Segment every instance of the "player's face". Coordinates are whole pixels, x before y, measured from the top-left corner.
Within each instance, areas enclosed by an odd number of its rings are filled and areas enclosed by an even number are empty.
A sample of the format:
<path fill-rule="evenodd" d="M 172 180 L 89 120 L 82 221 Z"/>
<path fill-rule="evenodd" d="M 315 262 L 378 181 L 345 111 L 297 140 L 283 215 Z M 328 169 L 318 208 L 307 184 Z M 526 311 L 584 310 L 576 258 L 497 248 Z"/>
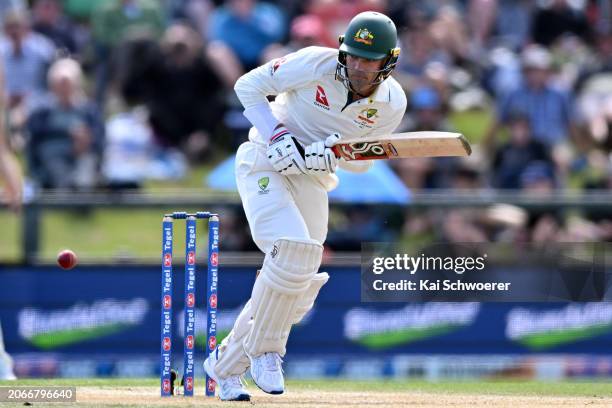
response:
<path fill-rule="evenodd" d="M 371 60 L 350 55 L 346 55 L 346 62 L 347 72 L 352 88 L 361 95 L 369 95 L 377 85 L 371 85 L 377 77 L 383 65 L 384 60 Z"/>

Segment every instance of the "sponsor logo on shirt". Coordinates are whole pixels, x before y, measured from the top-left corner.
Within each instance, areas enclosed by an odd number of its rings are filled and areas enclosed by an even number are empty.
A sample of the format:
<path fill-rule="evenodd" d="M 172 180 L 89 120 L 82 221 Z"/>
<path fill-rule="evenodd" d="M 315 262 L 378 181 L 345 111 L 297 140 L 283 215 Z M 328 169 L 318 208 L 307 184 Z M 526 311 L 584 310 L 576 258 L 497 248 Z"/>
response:
<path fill-rule="evenodd" d="M 374 35 L 366 28 L 362 28 L 357 31 L 354 36 L 354 41 L 362 43 L 368 45 L 372 45 L 373 39 L 374 39 Z"/>
<path fill-rule="evenodd" d="M 314 104 L 327 110 L 330 110 L 329 105 L 327 97 L 325 91 L 323 87 L 319 85 L 317 85 L 316 93 L 315 98 Z"/>
<path fill-rule="evenodd" d="M 284 57 L 276 59 L 271 68 L 270 75 L 273 76 L 280 66 L 285 62 L 286 62 L 286 58 Z"/>
<path fill-rule="evenodd" d="M 263 177 L 258 180 L 258 184 L 260 189 L 259 194 L 266 194 L 270 191 L 266 188 L 268 188 L 269 182 L 269 177 Z"/>
<path fill-rule="evenodd" d="M 359 127 L 364 127 L 371 128 L 374 123 L 375 125 L 375 120 L 378 116 L 377 109 L 371 108 L 367 108 L 360 111 L 357 117 L 358 118 L 353 121 L 357 124 L 361 126 Z"/>

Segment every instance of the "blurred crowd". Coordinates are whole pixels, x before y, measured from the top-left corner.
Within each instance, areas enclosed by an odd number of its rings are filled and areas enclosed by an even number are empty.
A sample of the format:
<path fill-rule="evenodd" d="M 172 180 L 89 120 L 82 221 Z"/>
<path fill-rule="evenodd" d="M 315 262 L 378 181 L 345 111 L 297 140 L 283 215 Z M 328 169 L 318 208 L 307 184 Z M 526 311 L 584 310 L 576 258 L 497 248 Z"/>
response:
<path fill-rule="evenodd" d="M 368 10 L 382 11 L 396 21 L 402 53 L 394 75 L 408 95 L 409 107 L 398 131 L 453 130 L 453 123 L 468 122 L 464 127 L 480 134 L 467 134 L 468 139 L 481 141 L 470 158 L 415 159 L 391 162 L 394 171 L 413 192 L 429 189 L 514 189 L 536 194 L 550 194 L 561 189 L 612 189 L 612 2 L 605 0 L 312 0 L 305 1 L 207 0 L 7 0 L 0 2 L 0 56 L 5 77 L 8 145 L 23 156 L 27 180 L 36 188 L 106 189 L 117 190 L 140 188 L 147 179 L 176 179 L 185 177 L 191 167 L 232 152 L 246 137 L 249 126 L 232 89 L 237 77 L 262 63 L 309 45 L 337 47 L 337 38 L 355 14 Z M 578 218 L 557 212 L 527 213 L 519 208 L 501 207 L 477 212 L 466 210 L 401 214 L 396 223 L 387 223 L 388 215 L 357 208 L 332 216 L 330 246 L 340 249 L 353 249 L 363 240 L 430 234 L 447 240 L 491 240 L 518 236 L 529 239 L 569 239 L 606 240 L 612 236 L 612 228 L 604 215 L 583 214 Z M 236 238 L 238 250 L 248 240 Z"/>

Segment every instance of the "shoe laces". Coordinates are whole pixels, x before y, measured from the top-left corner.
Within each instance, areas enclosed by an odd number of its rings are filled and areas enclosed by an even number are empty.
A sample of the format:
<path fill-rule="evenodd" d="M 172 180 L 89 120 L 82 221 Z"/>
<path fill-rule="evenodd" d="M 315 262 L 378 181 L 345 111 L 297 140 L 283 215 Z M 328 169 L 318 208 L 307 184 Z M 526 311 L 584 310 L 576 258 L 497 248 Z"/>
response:
<path fill-rule="evenodd" d="M 283 360 L 282 359 L 278 353 L 265 353 L 264 356 L 263 360 L 264 364 L 264 369 L 267 371 L 276 371 L 280 370 L 282 373 L 282 364 Z"/>

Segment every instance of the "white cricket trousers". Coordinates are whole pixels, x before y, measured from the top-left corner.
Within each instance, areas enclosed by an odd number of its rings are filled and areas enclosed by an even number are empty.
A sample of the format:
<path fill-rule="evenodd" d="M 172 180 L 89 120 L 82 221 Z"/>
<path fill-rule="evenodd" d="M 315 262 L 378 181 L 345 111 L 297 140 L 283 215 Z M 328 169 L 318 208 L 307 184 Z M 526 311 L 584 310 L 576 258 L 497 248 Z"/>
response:
<path fill-rule="evenodd" d="M 284 176 L 275 171 L 267 159 L 265 147 L 251 142 L 245 142 L 239 148 L 236 156 L 235 169 L 236 181 L 253 240 L 262 252 L 268 253 L 276 240 L 283 237 L 304 239 L 311 238 L 323 244 L 327 234 L 328 212 L 328 198 L 327 191 L 319 181 L 307 175 L 296 175 Z M 243 347 L 243 342 L 250 330 L 251 305 L 249 300 L 234 323 L 232 331 L 220 346 L 221 354 L 215 368 L 216 374 L 223 379 L 233 375 L 242 375 L 247 369 L 250 363 Z"/>
<path fill-rule="evenodd" d="M 237 151 L 235 169 L 238 189 L 253 239 L 260 250 L 266 253 L 271 249 L 273 243 L 281 237 L 308 238 L 316 240 L 323 244 L 327 235 L 328 213 L 328 193 L 320 182 L 308 175 L 294 175 L 284 176 L 275 171 L 267 159 L 265 147 L 251 142 L 244 142 Z"/>

